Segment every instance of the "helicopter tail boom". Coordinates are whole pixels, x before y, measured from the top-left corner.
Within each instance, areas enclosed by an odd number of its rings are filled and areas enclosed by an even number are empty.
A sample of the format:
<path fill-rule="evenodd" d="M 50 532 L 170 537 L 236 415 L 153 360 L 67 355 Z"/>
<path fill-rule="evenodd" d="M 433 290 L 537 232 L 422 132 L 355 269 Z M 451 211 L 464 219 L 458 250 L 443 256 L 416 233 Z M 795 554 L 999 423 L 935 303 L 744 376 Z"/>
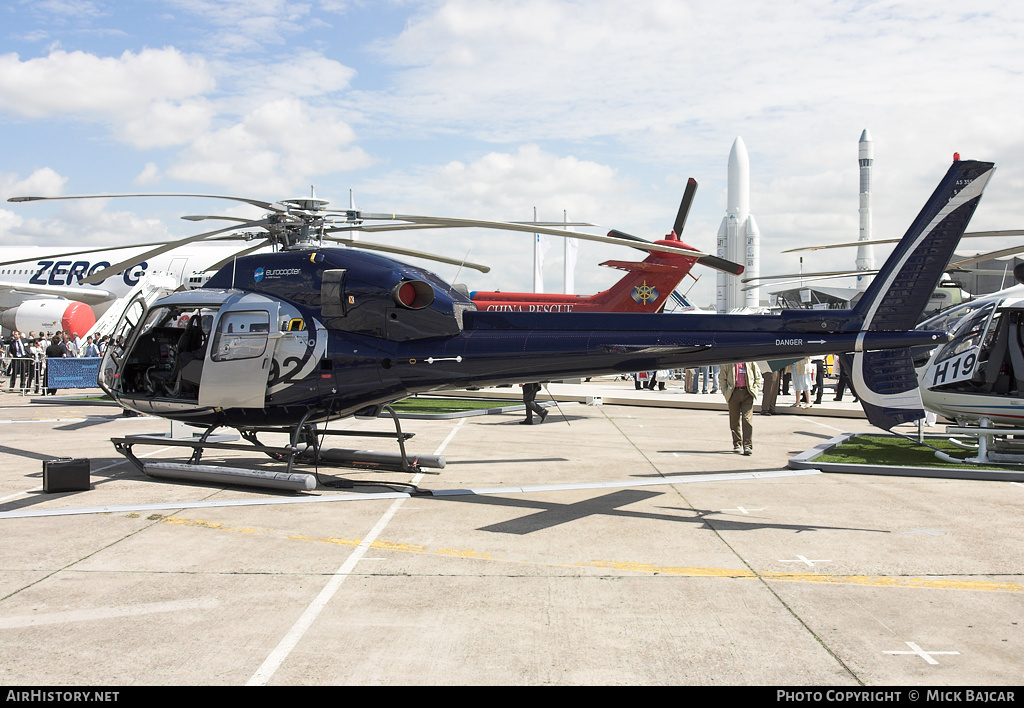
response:
<path fill-rule="evenodd" d="M 905 330 L 913 329 L 925 310 L 929 298 L 939 282 L 979 202 L 983 191 L 994 171 L 993 163 L 955 160 L 949 170 L 855 308 L 864 318 L 861 332 Z M 852 374 L 851 379 L 870 423 L 887 431 L 896 425 L 925 417 L 910 349 L 905 348 L 882 351 L 870 351 L 859 348 L 853 355 L 845 354 L 840 363 Z"/>

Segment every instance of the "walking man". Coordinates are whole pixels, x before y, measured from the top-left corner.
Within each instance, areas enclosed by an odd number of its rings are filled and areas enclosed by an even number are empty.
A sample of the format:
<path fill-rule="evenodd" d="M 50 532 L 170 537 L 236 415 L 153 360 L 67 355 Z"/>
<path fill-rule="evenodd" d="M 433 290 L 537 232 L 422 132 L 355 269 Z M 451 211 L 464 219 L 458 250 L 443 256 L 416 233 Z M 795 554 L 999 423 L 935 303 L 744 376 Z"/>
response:
<path fill-rule="evenodd" d="M 733 364 L 723 365 L 721 369 L 723 393 L 728 403 L 730 425 L 734 454 L 752 455 L 752 426 L 754 402 L 760 394 L 763 378 L 757 366 L 752 361 Z"/>
<path fill-rule="evenodd" d="M 523 389 L 523 400 L 525 405 L 526 417 L 520 424 L 530 425 L 534 424 L 533 415 L 534 411 L 538 414 L 540 423 L 543 423 L 548 413 L 547 410 L 535 402 L 536 395 L 541 390 L 541 383 L 526 383 L 522 385 Z"/>

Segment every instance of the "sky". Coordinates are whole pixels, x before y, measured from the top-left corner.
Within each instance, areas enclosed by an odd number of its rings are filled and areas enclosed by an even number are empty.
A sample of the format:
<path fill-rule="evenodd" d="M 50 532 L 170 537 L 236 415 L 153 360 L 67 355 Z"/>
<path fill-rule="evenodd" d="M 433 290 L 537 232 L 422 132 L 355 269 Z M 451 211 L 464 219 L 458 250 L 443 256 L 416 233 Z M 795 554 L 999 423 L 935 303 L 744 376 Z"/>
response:
<path fill-rule="evenodd" d="M 183 214 L 261 215 L 253 207 L 186 198 L 8 204 L 7 197 L 152 192 L 220 194 L 274 201 L 311 193 L 346 209 L 350 191 L 361 210 L 502 220 L 584 221 L 655 240 L 670 231 L 688 177 L 700 183 L 682 240 L 711 254 L 726 206 L 727 159 L 734 139 L 742 137 L 750 156 L 750 207 L 761 231 L 761 275 L 798 272 L 800 256 L 782 250 L 858 238 L 858 139 L 865 128 L 874 138 L 872 213 L 875 238 L 901 237 L 958 152 L 966 159 L 994 160 L 998 168 L 969 230 L 1024 228 L 1024 54 L 1024 2 L 914 0 L 881 2 L 793 0 L 784 3 L 587 0 L 220 0 L 0 0 L 0 244 L 98 247 L 185 237 L 197 231 Z M 532 237 L 526 233 L 450 230 L 363 237 L 491 265 L 489 274 L 418 262 L 473 289 L 532 290 Z M 598 263 L 645 255 L 620 247 L 583 242 L 575 271 L 576 292 L 588 294 L 608 287 L 621 274 Z M 856 249 L 804 253 L 804 272 L 853 267 Z M 715 301 L 715 272 L 697 265 L 690 295 L 700 305 Z M 545 260 L 544 290 L 562 291 L 561 244 L 554 243 Z M 958 251 L 969 253 L 1013 245 L 978 239 Z"/>

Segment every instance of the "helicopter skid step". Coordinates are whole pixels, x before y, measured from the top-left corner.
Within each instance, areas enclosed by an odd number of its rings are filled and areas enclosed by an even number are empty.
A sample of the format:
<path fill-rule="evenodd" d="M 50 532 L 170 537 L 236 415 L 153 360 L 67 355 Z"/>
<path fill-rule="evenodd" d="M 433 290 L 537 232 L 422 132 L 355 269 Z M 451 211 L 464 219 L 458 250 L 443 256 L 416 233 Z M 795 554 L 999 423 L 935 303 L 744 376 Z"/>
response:
<path fill-rule="evenodd" d="M 333 464 L 344 467 L 361 468 L 401 472 L 408 469 L 403 467 L 403 455 L 399 453 L 365 450 L 356 450 L 333 448 L 319 448 L 319 463 L 324 464 Z M 408 464 L 418 467 L 426 467 L 436 469 L 443 469 L 446 463 L 444 456 L 434 455 L 412 456 L 407 460 Z M 299 453 L 303 461 L 313 462 L 315 451 L 310 445 Z"/>
<path fill-rule="evenodd" d="M 952 437 L 948 440 L 962 449 L 977 451 L 977 456 L 965 459 L 960 459 L 937 451 L 935 456 L 947 462 L 960 463 L 965 462 L 979 464 L 987 464 L 994 463 L 1003 464 L 1024 465 L 1024 429 L 1012 427 L 1000 427 L 988 425 L 964 427 L 947 426 L 946 430 L 947 434 L 965 435 L 976 439 L 977 443 L 964 442 Z"/>
<path fill-rule="evenodd" d="M 311 474 L 278 472 L 242 468 L 207 465 L 194 465 L 178 463 L 145 462 L 142 470 L 146 475 L 156 478 L 222 484 L 233 484 L 272 489 L 298 491 L 313 491 L 316 487 L 316 478 Z"/>

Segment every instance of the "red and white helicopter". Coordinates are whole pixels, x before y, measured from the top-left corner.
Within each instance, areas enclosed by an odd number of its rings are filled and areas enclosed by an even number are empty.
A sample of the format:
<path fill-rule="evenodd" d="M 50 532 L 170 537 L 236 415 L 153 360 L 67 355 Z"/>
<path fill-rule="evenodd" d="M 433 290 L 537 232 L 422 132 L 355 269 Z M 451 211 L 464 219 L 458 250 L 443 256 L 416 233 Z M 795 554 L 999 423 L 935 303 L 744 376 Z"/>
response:
<path fill-rule="evenodd" d="M 643 261 L 604 261 L 601 265 L 627 271 L 626 275 L 610 288 L 591 296 L 564 294 L 477 291 L 469 293 L 472 300 L 481 311 L 523 312 L 612 312 L 657 313 L 662 312 L 671 295 L 682 280 L 691 274 L 692 268 L 697 262 L 734 275 L 743 273 L 743 266 L 702 252 L 679 240 L 698 184 L 695 179 L 689 178 L 671 233 L 653 244 L 694 251 L 692 255 L 678 252 L 650 251 L 650 255 Z M 613 229 L 607 236 L 634 241 L 644 242 L 638 238 Z"/>

